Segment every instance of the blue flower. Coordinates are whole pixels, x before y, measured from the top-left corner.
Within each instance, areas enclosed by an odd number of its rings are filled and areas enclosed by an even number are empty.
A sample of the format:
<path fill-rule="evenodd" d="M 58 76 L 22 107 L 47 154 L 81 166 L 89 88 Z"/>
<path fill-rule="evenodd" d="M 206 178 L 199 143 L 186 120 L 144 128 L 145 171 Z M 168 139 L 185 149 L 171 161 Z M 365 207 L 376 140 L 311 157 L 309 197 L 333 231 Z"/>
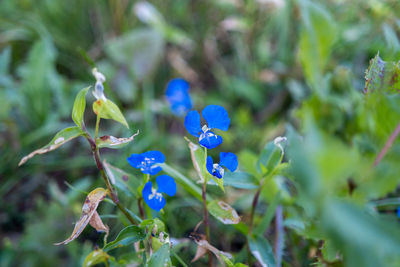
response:
<path fill-rule="evenodd" d="M 165 198 L 164 198 L 162 193 L 165 193 L 170 196 L 174 196 L 176 194 L 177 188 L 176 184 L 173 178 L 167 175 L 161 175 L 156 178 L 156 182 L 158 189 L 153 188 L 151 181 L 147 182 L 144 187 L 142 191 L 142 195 L 144 200 L 149 207 L 154 210 L 159 211 L 165 206 L 166 202 Z"/>
<path fill-rule="evenodd" d="M 148 151 L 141 154 L 131 154 L 131 156 L 127 158 L 127 160 L 132 167 L 140 169 L 141 172 L 145 174 L 156 175 L 160 170 L 161 172 L 162 168 L 156 164 L 165 162 L 165 156 L 159 151 Z"/>
<path fill-rule="evenodd" d="M 210 130 L 216 128 L 224 131 L 228 130 L 230 124 L 230 120 L 227 112 L 224 107 L 216 105 L 210 105 L 205 107 L 201 113 L 207 124 L 202 127 L 200 120 L 200 114 L 196 111 L 191 111 L 186 115 L 185 120 L 185 126 L 188 132 L 194 136 L 199 138 L 199 144 L 209 149 L 215 148 L 223 142 L 222 137 L 217 135 Z"/>
<path fill-rule="evenodd" d="M 166 95 L 167 101 L 169 102 L 172 113 L 178 116 L 184 116 L 192 107 L 192 102 L 189 93 L 189 83 L 181 78 L 177 78 L 172 80 L 167 84 Z"/>
<path fill-rule="evenodd" d="M 400 218 L 400 205 L 397 210 L 397 217 Z"/>
<path fill-rule="evenodd" d="M 232 172 L 233 172 L 237 169 L 238 163 L 237 156 L 234 154 L 230 152 L 220 152 L 220 160 L 219 164 L 214 164 L 213 161 L 212 157 L 210 156 L 207 157 L 206 166 L 207 169 L 210 174 L 220 179 L 224 176 L 224 168 L 222 167 L 225 167 L 231 171 Z"/>

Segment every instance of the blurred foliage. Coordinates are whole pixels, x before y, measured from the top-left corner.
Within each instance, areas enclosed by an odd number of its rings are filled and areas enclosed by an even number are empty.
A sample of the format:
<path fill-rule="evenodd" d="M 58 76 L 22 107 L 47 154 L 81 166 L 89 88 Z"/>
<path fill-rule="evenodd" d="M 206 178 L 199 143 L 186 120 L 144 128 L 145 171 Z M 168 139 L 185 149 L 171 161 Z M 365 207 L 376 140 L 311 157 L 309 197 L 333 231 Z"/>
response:
<path fill-rule="evenodd" d="M 85 140 L 75 139 L 55 152 L 34 158 L 21 168 L 16 167 L 23 156 L 44 145 L 60 130 L 72 125 L 70 116 L 75 97 L 79 90 L 95 83 L 90 70 L 95 66 L 106 75 L 105 94 L 121 108 L 131 129 L 110 121 L 103 121 L 100 131 L 117 137 L 127 137 L 140 130 L 133 143 L 117 151 L 104 149 L 103 158 L 126 173 L 114 168 L 120 198 L 133 212 L 138 214 L 136 196 L 141 174 L 127 165 L 126 156 L 154 148 L 167 154 L 166 171 L 178 181 L 178 195 L 169 199 L 164 213 L 158 215 L 165 224 L 171 239 L 175 238 L 178 244 L 171 249 L 171 262 L 180 267 L 180 261 L 189 263 L 195 254 L 196 244 L 186 239 L 202 217 L 195 177 L 182 119 L 173 116 L 164 98 L 164 88 L 171 78 L 182 77 L 190 82 L 193 101 L 197 110 L 209 104 L 223 105 L 229 112 L 232 122 L 229 132 L 220 134 L 224 139 L 223 150 L 239 154 L 239 172 L 224 176 L 225 194 L 216 187 L 209 187 L 210 198 L 221 199 L 233 207 L 242 218 L 242 222 L 234 226 L 211 220 L 212 246 L 233 254 L 235 262 L 247 262 L 246 239 L 252 247 L 258 249 L 265 262 L 281 262 L 285 266 L 400 266 L 400 230 L 395 211 L 399 204 L 400 143 L 396 141 L 377 165 L 376 158 L 400 121 L 399 97 L 400 21 L 400 3 L 396 0 L 335 0 L 319 1 L 297 0 L 220 0 L 214 1 L 154 0 L 150 11 L 132 0 L 105 1 L 1 0 L 0 5 L 0 197 L 0 266 L 81 266 L 95 246 L 102 245 L 102 236 L 87 228 L 78 239 L 66 246 L 57 247 L 52 244 L 66 238 L 80 213 L 85 194 L 97 186 L 103 186 Z M 268 171 L 255 162 L 270 163 L 271 140 L 278 135 L 287 135 L 288 143 L 281 169 L 263 183 L 261 173 Z M 114 239 L 129 222 L 108 202 L 98 206 L 103 219 L 110 227 L 110 241 Z M 284 235 L 281 260 L 272 258 L 277 238 L 277 212 L 282 207 Z M 114 265 L 136 261 L 130 247 L 109 252 Z M 261 183 L 262 188 L 254 219 L 253 237 L 246 237 L 253 197 Z M 95 116 L 88 107 L 85 116 L 88 130 L 94 132 Z M 207 260 L 201 259 L 189 266 L 204 266 Z M 167 248 L 163 249 L 155 257 L 163 257 Z M 88 103 L 95 99 L 88 93 Z"/>

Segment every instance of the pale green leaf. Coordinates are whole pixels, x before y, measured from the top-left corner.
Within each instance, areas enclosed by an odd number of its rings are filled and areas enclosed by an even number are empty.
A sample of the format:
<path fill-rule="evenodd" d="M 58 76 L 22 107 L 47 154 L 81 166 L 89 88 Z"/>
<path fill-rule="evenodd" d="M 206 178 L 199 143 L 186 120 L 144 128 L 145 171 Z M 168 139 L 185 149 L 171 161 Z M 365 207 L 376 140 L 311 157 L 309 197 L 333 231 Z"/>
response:
<path fill-rule="evenodd" d="M 90 86 L 80 90 L 75 99 L 72 112 L 72 118 L 75 123 L 78 127 L 82 128 L 82 124 L 84 124 L 84 120 L 83 122 L 84 117 L 84 113 L 86 104 L 86 100 L 85 98 Z"/>
<path fill-rule="evenodd" d="M 83 267 L 88 267 L 96 265 L 102 263 L 106 263 L 110 257 L 107 253 L 100 249 L 97 249 L 93 251 L 85 258 L 83 265 Z"/>
<path fill-rule="evenodd" d="M 275 267 L 275 261 L 272 248 L 269 243 L 264 237 L 260 236 L 255 236 L 257 237 L 250 237 L 249 242 L 250 250 L 252 254 L 258 261 L 261 265 L 262 266 Z"/>
<path fill-rule="evenodd" d="M 125 118 L 116 104 L 111 101 L 111 100 L 107 99 L 107 101 L 105 101 L 101 99 L 99 99 L 93 103 L 93 109 L 94 113 L 104 119 L 112 119 L 124 125 L 128 128 L 129 128 L 128 124 L 125 119 Z"/>
<path fill-rule="evenodd" d="M 148 267 L 166 267 L 171 266 L 170 255 L 170 249 L 169 244 L 165 244 L 161 246 L 161 248 L 156 251 L 151 257 L 146 265 Z"/>

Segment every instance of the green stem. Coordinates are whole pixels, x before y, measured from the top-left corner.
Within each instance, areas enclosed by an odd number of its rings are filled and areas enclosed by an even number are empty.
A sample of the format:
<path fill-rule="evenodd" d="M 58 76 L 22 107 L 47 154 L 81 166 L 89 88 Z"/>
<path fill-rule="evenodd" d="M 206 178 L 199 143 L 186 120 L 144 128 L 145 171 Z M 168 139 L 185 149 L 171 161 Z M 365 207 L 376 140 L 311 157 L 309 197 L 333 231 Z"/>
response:
<path fill-rule="evenodd" d="M 205 228 L 206 239 L 209 244 L 210 244 L 210 232 L 209 219 L 209 215 L 207 207 L 206 191 L 207 183 L 207 179 L 205 176 L 204 179 L 202 189 L 202 194 L 204 218 L 203 220 Z M 208 250 L 208 266 L 211 267 L 212 267 L 212 254 L 210 250 Z M 205 154 L 205 159 L 204 164 L 206 164 L 207 156 L 207 148 L 204 148 Z"/>
<path fill-rule="evenodd" d="M 106 174 L 104 170 L 104 166 L 101 160 L 99 151 L 95 141 L 93 139 L 90 135 L 86 132 L 85 138 L 86 137 L 91 147 L 92 151 L 96 164 L 97 167 L 105 183 L 108 190 L 109 190 L 111 199 L 120 210 L 132 224 L 136 224 L 135 220 L 122 204 L 119 201 L 118 196 L 117 198 L 117 193 L 114 188 L 111 184 L 109 179 Z"/>
<path fill-rule="evenodd" d="M 97 140 L 99 128 L 100 118 L 99 114 L 98 116 L 97 114 L 96 121 L 95 135 L 94 139 L 96 142 L 97 145 Z"/>
<path fill-rule="evenodd" d="M 251 238 L 253 227 L 255 211 L 258 201 L 262 187 L 260 186 L 253 198 L 250 216 L 250 219 L 248 231 L 247 245 L 248 253 L 248 263 L 250 267 L 252 264 L 252 257 L 249 244 L 249 239 Z"/>

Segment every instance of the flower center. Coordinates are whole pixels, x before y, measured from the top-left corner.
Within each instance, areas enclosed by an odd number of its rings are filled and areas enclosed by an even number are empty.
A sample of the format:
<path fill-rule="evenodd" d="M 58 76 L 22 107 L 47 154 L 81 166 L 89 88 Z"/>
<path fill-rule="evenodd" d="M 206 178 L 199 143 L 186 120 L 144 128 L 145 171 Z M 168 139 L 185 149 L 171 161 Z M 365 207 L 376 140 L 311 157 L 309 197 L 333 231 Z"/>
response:
<path fill-rule="evenodd" d="M 160 202 L 161 202 L 163 197 L 161 193 L 158 193 L 156 189 L 152 188 L 152 194 L 149 195 L 149 200 L 150 200 L 154 198 Z"/>
<path fill-rule="evenodd" d="M 218 164 L 213 164 L 213 169 L 212 171 L 213 175 L 217 176 L 218 178 L 222 178 L 224 175 L 224 169 Z"/>

